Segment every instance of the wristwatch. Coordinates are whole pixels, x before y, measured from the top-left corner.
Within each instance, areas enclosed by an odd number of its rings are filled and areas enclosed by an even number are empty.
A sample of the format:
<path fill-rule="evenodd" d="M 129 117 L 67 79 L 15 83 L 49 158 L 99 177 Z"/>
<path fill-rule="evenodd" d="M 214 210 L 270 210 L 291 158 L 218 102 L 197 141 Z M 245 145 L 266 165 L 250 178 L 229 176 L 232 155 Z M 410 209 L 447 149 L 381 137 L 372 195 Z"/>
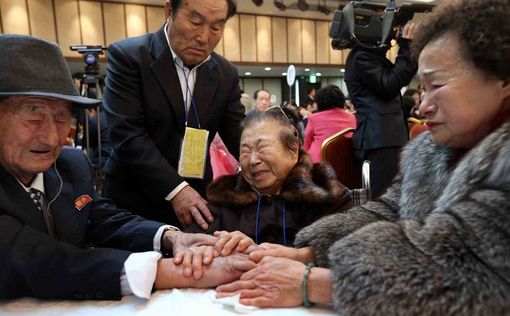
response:
<path fill-rule="evenodd" d="M 167 231 L 180 231 L 180 229 L 174 226 L 169 225 L 165 227 L 161 235 L 161 250 L 163 257 L 167 258 L 173 256 L 173 252 L 172 245 L 171 245 L 168 247 L 164 247 L 164 236 Z"/>

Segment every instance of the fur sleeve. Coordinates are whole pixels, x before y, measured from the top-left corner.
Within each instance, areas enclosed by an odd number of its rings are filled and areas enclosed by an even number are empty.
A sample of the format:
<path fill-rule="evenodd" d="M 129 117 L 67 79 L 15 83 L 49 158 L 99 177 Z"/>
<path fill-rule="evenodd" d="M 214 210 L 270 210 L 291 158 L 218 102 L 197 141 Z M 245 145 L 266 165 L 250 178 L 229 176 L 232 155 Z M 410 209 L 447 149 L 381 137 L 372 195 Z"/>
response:
<path fill-rule="evenodd" d="M 300 230 L 296 236 L 294 247 L 301 247 L 312 246 L 318 266 L 329 267 L 327 257 L 329 249 L 333 243 L 360 228 L 371 223 L 382 220 L 395 221 L 398 217 L 398 210 L 396 209 L 400 195 L 401 180 L 399 175 L 396 179 L 393 185 L 380 200 L 366 203 L 361 206 L 355 207 L 345 212 L 338 213 L 327 216 L 320 219 L 314 223 Z"/>
<path fill-rule="evenodd" d="M 316 259 L 318 265 L 322 267 L 329 267 L 327 257 L 328 251 L 332 244 L 356 230 L 368 224 L 385 219 L 382 214 L 387 212 L 385 211 L 387 207 L 383 202 L 368 202 L 362 206 L 356 207 L 351 209 L 346 212 L 333 214 L 322 218 L 299 231 L 293 244 L 297 247 L 301 247 L 312 246 Z"/>
<path fill-rule="evenodd" d="M 334 279 L 333 298 L 336 310 L 343 315 L 506 315 L 510 313 L 510 247 L 510 188 L 506 186 L 497 190 L 484 188 L 472 193 L 443 212 L 433 212 L 422 224 L 415 221 L 403 221 L 393 222 L 381 221 L 370 224 L 337 241 L 330 249 L 329 260 Z"/>

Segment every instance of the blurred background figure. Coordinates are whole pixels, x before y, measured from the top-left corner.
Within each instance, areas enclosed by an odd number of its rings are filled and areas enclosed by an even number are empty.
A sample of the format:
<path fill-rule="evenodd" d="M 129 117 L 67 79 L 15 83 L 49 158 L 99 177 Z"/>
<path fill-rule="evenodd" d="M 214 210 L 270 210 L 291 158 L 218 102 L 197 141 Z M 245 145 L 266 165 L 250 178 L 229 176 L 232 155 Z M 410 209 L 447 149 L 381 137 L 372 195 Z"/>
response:
<path fill-rule="evenodd" d="M 308 111 L 311 113 L 313 113 L 317 111 L 316 93 L 316 89 L 313 87 L 307 89 L 307 95 L 305 99 L 301 105 L 302 106 Z"/>
<path fill-rule="evenodd" d="M 247 112 L 247 116 L 251 116 L 257 112 L 262 112 L 264 111 L 271 106 L 271 102 L 270 101 L 271 95 L 267 90 L 263 89 L 259 89 L 254 92 L 253 97 L 255 105 L 253 110 L 248 113 Z"/>
<path fill-rule="evenodd" d="M 347 128 L 356 128 L 356 119 L 354 115 L 344 110 L 345 101 L 345 97 L 339 87 L 334 85 L 329 86 L 319 89 L 316 94 L 316 103 L 319 110 L 308 118 L 308 122 L 306 128 L 304 140 L 304 148 L 310 155 L 314 163 L 320 161 L 321 146 L 323 141 L 334 134 Z"/>
<path fill-rule="evenodd" d="M 419 119 L 420 118 L 419 111 L 419 106 L 421 102 L 421 96 L 420 91 L 416 89 L 410 88 L 405 91 L 403 95 L 403 106 L 405 111 L 404 114 L 406 115 L 406 119 L 410 117 L 415 117 L 413 118 Z"/>

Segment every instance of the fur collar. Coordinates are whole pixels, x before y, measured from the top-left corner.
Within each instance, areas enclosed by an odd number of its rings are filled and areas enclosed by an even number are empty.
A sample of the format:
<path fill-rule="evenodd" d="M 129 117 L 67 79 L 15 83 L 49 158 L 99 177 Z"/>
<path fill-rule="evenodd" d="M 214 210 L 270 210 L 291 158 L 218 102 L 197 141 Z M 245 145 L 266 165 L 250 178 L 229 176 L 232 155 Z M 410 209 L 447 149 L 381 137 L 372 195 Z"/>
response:
<path fill-rule="evenodd" d="M 283 186 L 281 195 L 287 201 L 295 203 L 300 203 L 307 206 L 319 204 L 340 205 L 345 202 L 345 196 L 348 189 L 337 180 L 335 172 L 330 165 L 324 162 L 313 164 L 311 158 L 304 150 L 300 149 L 298 161 L 289 174 Z M 222 176 L 210 184 L 207 189 L 207 197 L 209 202 L 219 205 L 226 206 L 238 206 L 251 204 L 256 202 L 258 198 L 258 193 L 253 190 L 244 179 L 242 174 Z"/>
<path fill-rule="evenodd" d="M 482 185 L 486 187 L 499 187 L 510 180 L 510 121 L 505 123 L 482 140 L 473 148 L 467 152 L 456 162 L 455 156 L 459 155 L 458 150 L 446 146 L 435 144 L 430 137 L 430 132 L 426 132 L 419 136 L 404 149 L 402 156 L 402 194 L 400 204 L 400 214 L 401 218 L 423 219 L 433 210 L 439 211 L 447 209 L 468 195 Z M 434 201 L 433 205 L 429 201 Z"/>

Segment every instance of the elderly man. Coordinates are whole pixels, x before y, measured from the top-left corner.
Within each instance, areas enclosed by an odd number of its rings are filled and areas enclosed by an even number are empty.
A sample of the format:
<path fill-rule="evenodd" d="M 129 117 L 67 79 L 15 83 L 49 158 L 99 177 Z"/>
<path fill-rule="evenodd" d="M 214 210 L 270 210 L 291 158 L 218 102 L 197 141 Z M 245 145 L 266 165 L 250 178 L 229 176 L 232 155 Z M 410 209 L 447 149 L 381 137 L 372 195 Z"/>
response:
<path fill-rule="evenodd" d="M 263 89 L 258 89 L 253 93 L 253 97 L 255 105 L 253 110 L 246 114 L 247 117 L 254 115 L 257 112 L 263 112 L 268 108 L 271 106 L 270 98 L 271 96 L 269 92 L 267 90 Z"/>
<path fill-rule="evenodd" d="M 220 40 L 227 20 L 236 13 L 236 3 L 232 0 L 167 0 L 165 6 L 167 21 L 157 32 L 127 39 L 110 45 L 109 50 L 104 106 L 114 151 L 105 166 L 106 178 L 103 193 L 106 197 L 113 199 L 119 207 L 128 209 L 147 218 L 166 222 L 170 224 L 186 226 L 195 221 L 205 230 L 213 218 L 202 196 L 206 185 L 213 179 L 208 148 L 217 131 L 234 157 L 238 157 L 240 136 L 239 123 L 244 117 L 244 108 L 240 102 L 240 90 L 237 69 L 228 61 L 213 51 Z"/>
<path fill-rule="evenodd" d="M 210 287 L 238 277 L 237 267 L 249 266 L 249 261 L 242 261 L 242 257 L 213 258 L 212 247 L 191 248 L 193 252 L 179 251 L 192 247 L 215 243 L 216 238 L 200 234 L 194 235 L 181 233 L 174 227 L 147 220 L 116 208 L 110 201 L 97 196 L 93 186 L 91 166 L 85 155 L 79 150 L 63 147 L 70 128 L 71 109 L 96 105 L 98 101 L 79 96 L 58 46 L 40 39 L 16 35 L 0 35 L 0 149 L 0 259 L 2 272 L 0 276 L 0 298 L 27 296 L 46 298 L 90 299 L 119 299 L 121 295 L 130 294 L 148 298 L 152 289 L 179 287 Z M 179 254 L 175 259 L 161 259 L 161 252 Z M 204 273 L 201 263 L 209 265 Z M 189 277 L 192 267 L 195 278 Z"/>

